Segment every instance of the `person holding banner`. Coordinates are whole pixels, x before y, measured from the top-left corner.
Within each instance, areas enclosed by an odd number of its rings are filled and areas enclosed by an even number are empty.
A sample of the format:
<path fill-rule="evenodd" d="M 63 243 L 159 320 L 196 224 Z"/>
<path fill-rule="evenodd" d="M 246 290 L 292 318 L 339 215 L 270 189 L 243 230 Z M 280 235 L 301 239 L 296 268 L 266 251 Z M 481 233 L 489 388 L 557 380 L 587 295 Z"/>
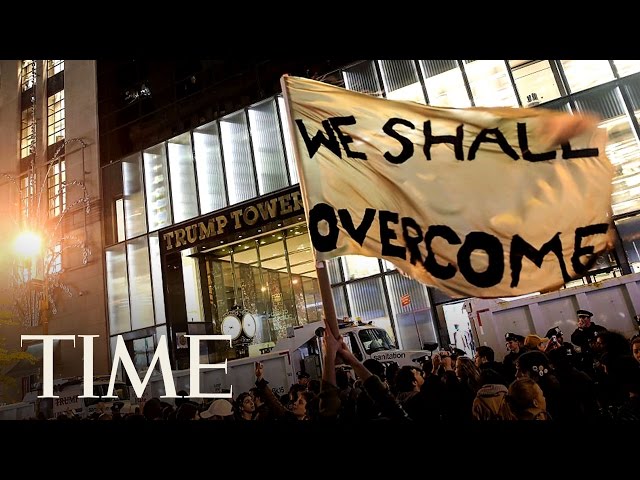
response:
<path fill-rule="evenodd" d="M 361 255 L 386 259 L 412 279 L 439 289 L 452 298 L 499 298 L 556 290 L 574 278 L 585 275 L 599 255 L 613 247 L 611 203 L 613 168 L 605 154 L 606 135 L 593 115 L 575 115 L 539 108 L 440 108 L 411 102 L 383 99 L 308 79 L 284 75 L 281 80 L 310 236 L 313 245 L 327 328 L 337 338 L 339 334 L 324 260 L 343 255 Z"/>
<path fill-rule="evenodd" d="M 598 255 L 611 247 L 611 199 L 613 168 L 605 153 L 606 134 L 591 115 L 577 116 L 539 108 L 442 108 L 380 98 L 303 78 L 284 76 L 281 81 L 288 112 L 309 230 L 317 261 L 350 254 L 383 258 L 414 279 L 443 291 L 452 298 L 473 297 L 488 298 L 507 297 L 557 289 L 572 279 L 586 274 Z"/>

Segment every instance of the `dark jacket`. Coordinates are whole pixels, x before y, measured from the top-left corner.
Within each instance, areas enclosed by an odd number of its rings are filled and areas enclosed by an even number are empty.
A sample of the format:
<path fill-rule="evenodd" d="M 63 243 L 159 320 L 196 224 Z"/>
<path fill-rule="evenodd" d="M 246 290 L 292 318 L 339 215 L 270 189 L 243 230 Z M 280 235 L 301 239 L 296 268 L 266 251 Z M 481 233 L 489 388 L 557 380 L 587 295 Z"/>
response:
<path fill-rule="evenodd" d="M 399 403 L 379 378 L 375 375 L 372 375 L 363 382 L 363 387 L 381 413 L 379 418 L 383 418 L 396 421 L 410 421 L 411 419 Z"/>

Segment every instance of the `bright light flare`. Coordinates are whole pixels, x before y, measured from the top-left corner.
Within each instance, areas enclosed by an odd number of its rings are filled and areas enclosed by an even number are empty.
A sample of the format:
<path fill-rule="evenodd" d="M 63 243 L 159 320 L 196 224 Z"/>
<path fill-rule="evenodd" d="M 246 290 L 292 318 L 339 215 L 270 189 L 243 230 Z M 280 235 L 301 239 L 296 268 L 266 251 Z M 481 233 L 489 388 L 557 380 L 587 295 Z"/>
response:
<path fill-rule="evenodd" d="M 19 234 L 14 243 L 14 251 L 18 254 L 27 257 L 33 257 L 41 253 L 42 241 L 40 235 L 29 231 Z"/>

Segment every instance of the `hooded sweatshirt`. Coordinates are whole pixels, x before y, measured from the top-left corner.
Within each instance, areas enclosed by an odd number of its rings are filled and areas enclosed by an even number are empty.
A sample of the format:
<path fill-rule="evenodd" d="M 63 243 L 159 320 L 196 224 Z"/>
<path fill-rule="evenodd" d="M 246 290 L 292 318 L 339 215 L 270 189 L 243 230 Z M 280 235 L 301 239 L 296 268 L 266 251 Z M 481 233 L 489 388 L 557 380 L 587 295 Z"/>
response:
<path fill-rule="evenodd" d="M 506 401 L 507 389 L 503 384 L 488 384 L 483 386 L 479 389 L 473 402 L 472 411 L 474 420 L 509 420 L 513 419 L 513 415 Z"/>

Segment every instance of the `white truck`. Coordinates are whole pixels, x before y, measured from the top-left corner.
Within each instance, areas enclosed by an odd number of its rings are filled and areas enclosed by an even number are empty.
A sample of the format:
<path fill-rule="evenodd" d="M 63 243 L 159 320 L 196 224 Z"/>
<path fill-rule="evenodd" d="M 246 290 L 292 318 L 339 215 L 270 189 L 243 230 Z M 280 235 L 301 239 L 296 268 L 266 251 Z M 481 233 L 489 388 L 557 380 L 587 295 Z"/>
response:
<path fill-rule="evenodd" d="M 264 375 L 273 391 L 278 396 L 288 392 L 289 388 L 293 381 L 294 375 L 290 356 L 288 351 L 279 351 L 264 354 L 259 356 L 231 360 L 227 362 L 227 373 L 222 369 L 203 369 L 200 373 L 200 391 L 204 393 L 231 393 L 234 398 L 240 393 L 250 390 L 255 384 L 255 362 L 262 362 L 264 366 Z M 154 373 L 149 380 L 144 392 L 144 400 L 165 395 L 165 386 L 161 373 Z M 172 371 L 173 380 L 176 392 L 183 390 L 190 393 L 190 369 Z M 172 401 L 169 399 L 160 399 L 164 401 Z"/>
<path fill-rule="evenodd" d="M 200 373 L 200 391 L 208 393 L 232 393 L 233 398 L 253 387 L 255 380 L 255 362 L 261 362 L 264 367 L 264 376 L 275 395 L 287 393 L 291 385 L 297 381 L 296 372 L 303 370 L 308 373 L 312 379 L 320 379 L 322 374 L 320 338 L 315 334 L 319 327 L 324 327 L 323 322 L 315 322 L 303 326 L 291 328 L 288 337 L 278 341 L 270 352 L 228 361 L 226 375 L 223 369 L 203 369 Z M 400 365 L 415 365 L 426 356 L 430 356 L 433 350 L 400 350 L 384 329 L 369 325 L 358 325 L 354 323 L 340 324 L 340 332 L 346 344 L 361 362 L 371 357 L 385 364 L 396 362 Z M 154 373 L 145 389 L 144 398 L 160 397 L 166 394 L 161 373 Z M 190 393 L 190 370 L 173 371 L 173 376 L 176 392 L 182 390 Z M 437 344 L 433 344 L 433 349 L 437 349 Z"/>
<path fill-rule="evenodd" d="M 114 386 L 114 395 L 117 395 L 118 399 L 104 398 L 79 398 L 83 393 L 83 381 L 82 377 L 57 379 L 53 381 L 53 394 L 59 398 L 37 398 L 42 394 L 41 390 L 35 390 L 27 393 L 21 402 L 7 405 L 0 407 L 0 420 L 24 420 L 34 418 L 40 412 L 45 419 L 54 419 L 60 414 L 76 416 L 80 418 L 86 418 L 95 412 L 109 412 L 115 402 L 120 402 L 122 407 L 131 407 L 132 403 L 129 393 L 129 388 L 123 381 L 115 381 Z M 106 396 L 109 383 L 109 376 L 95 376 L 93 380 L 95 396 Z"/>
<path fill-rule="evenodd" d="M 525 336 L 529 334 L 544 336 L 550 328 L 557 326 L 562 330 L 564 341 L 570 341 L 570 336 L 577 327 L 576 309 L 585 309 L 594 313 L 592 321 L 607 328 L 619 332 L 628 338 L 639 331 L 634 318 L 640 311 L 640 273 L 634 273 L 582 286 L 568 288 L 549 293 L 513 299 L 469 299 L 464 302 L 464 308 L 467 312 L 477 345 L 487 345 L 495 350 L 496 361 L 501 361 L 507 353 L 504 337 L 505 333 L 511 332 Z"/>
<path fill-rule="evenodd" d="M 34 418 L 36 417 L 35 403 L 29 402 L 19 402 L 0 406 L 0 420 L 26 420 Z"/>
<path fill-rule="evenodd" d="M 388 364 L 394 362 L 401 366 L 419 366 L 419 362 L 426 357 L 430 357 L 433 351 L 439 347 L 436 343 L 428 345 L 432 350 L 405 350 L 399 349 L 386 330 L 374 326 L 354 323 L 352 324 L 339 324 L 341 335 L 345 343 L 359 361 L 364 361 L 371 358 L 379 361 L 384 364 Z"/>

